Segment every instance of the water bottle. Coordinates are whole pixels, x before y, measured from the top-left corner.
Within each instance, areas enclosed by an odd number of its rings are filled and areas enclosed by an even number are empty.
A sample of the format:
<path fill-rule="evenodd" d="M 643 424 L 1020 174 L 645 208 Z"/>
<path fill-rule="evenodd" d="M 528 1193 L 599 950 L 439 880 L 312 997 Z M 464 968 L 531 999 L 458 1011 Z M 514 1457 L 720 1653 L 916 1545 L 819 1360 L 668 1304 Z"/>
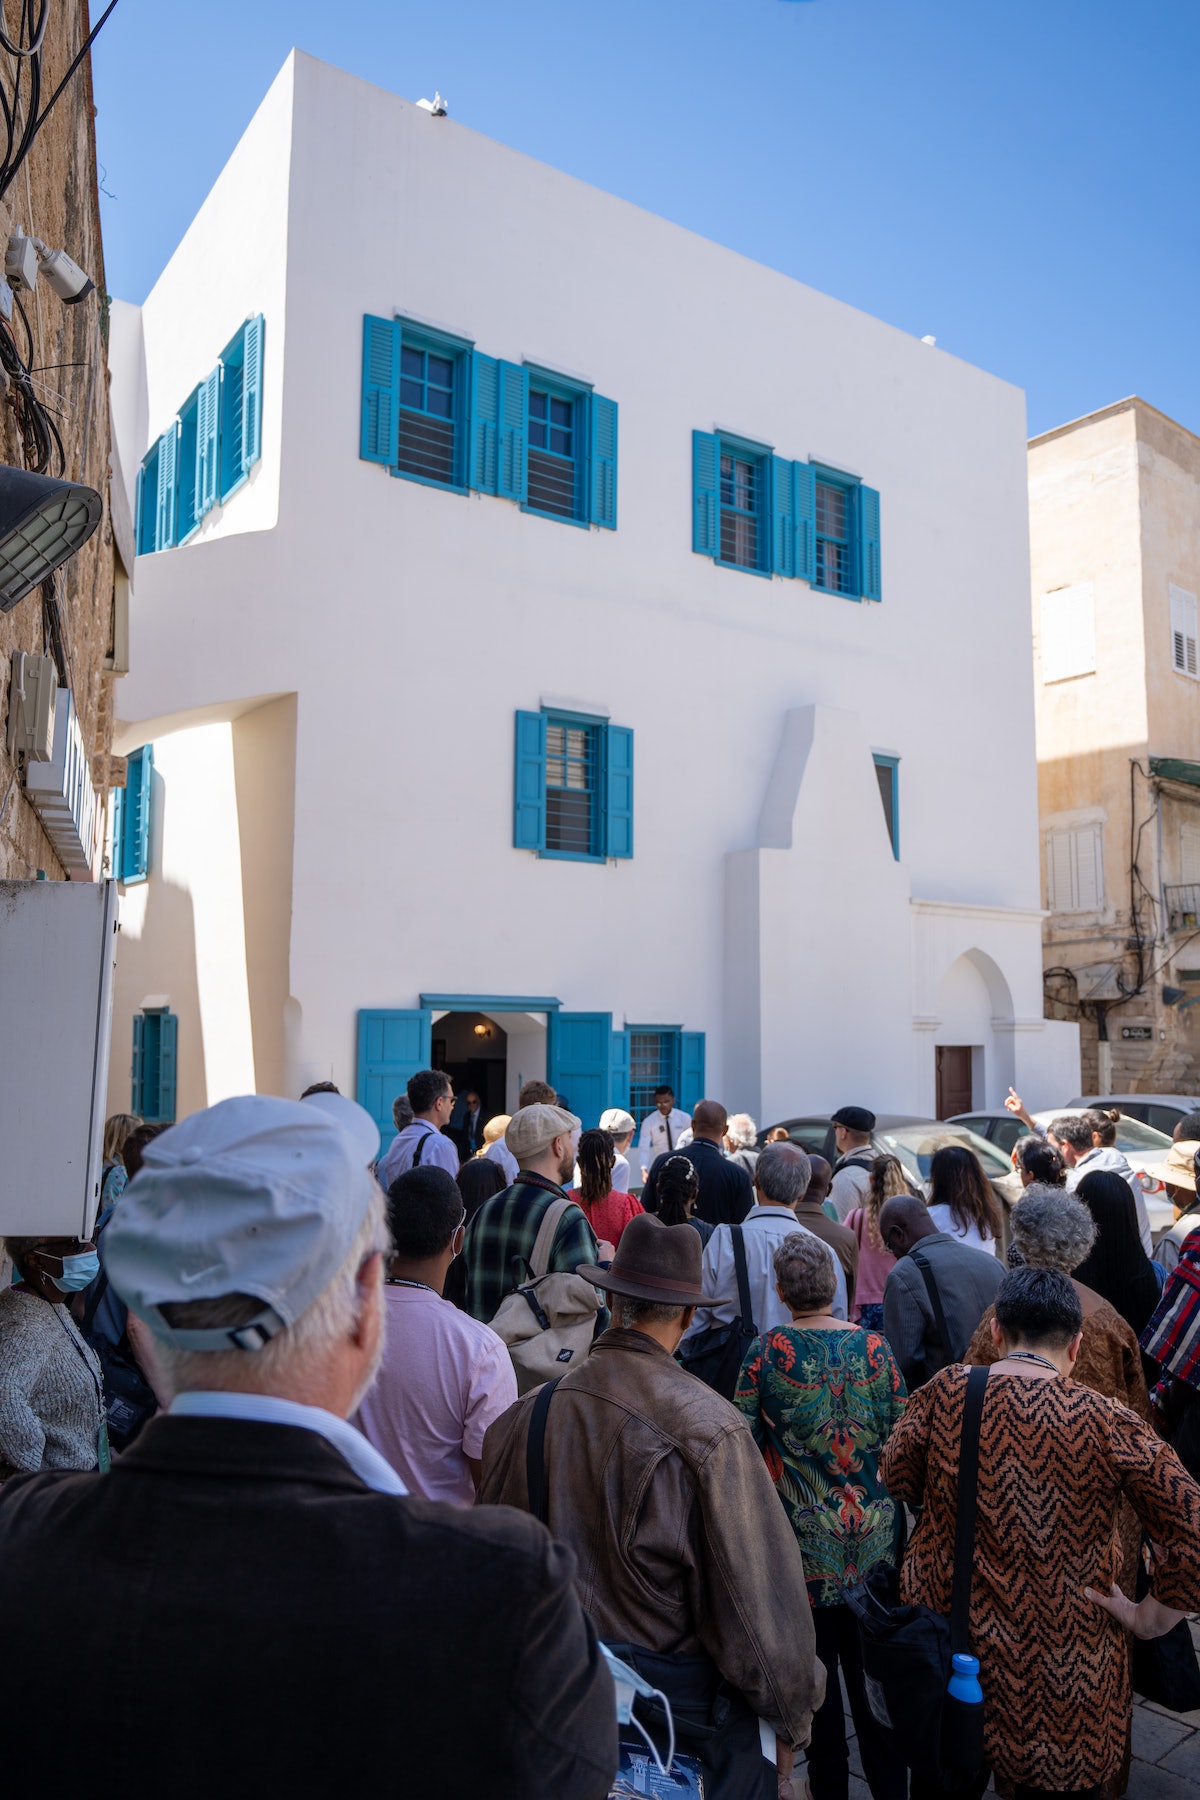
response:
<path fill-rule="evenodd" d="M 984 1697 L 979 1680 L 979 1662 L 973 1655 L 956 1652 L 952 1657 L 952 1666 L 942 1718 L 942 1761 L 945 1768 L 971 1776 L 982 1767 L 984 1759 L 983 1738 Z"/>

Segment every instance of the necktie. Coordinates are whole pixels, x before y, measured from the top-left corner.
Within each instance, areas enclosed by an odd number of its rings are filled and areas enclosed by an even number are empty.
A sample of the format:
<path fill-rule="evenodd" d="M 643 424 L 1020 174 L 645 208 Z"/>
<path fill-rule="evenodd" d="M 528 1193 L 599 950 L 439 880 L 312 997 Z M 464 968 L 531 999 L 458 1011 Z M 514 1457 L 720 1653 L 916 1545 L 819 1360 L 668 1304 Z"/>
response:
<path fill-rule="evenodd" d="M 668 1149 L 669 1153 L 673 1152 L 673 1141 L 669 1114 L 664 1121 L 667 1139 Z"/>

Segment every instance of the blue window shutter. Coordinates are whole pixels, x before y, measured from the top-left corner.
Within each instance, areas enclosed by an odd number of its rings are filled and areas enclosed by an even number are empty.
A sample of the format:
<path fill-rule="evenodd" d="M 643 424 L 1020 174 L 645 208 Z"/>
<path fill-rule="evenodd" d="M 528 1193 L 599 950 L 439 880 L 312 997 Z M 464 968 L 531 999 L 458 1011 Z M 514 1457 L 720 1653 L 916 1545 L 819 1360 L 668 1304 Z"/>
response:
<path fill-rule="evenodd" d="M 515 848 L 539 851 L 545 848 L 546 797 L 546 719 L 544 714 L 518 711 L 516 715 L 516 735 L 513 844 Z"/>
<path fill-rule="evenodd" d="M 398 461 L 398 435 L 400 344 L 400 326 L 398 322 L 368 315 L 364 317 L 363 338 L 362 391 L 360 458 L 393 467 Z"/>
<path fill-rule="evenodd" d="M 553 1011 L 548 1014 L 547 1081 L 564 1095 L 572 1111 L 589 1127 L 610 1104 L 612 1039 L 612 1013 L 565 1013 Z"/>
<path fill-rule="evenodd" d="M 162 1013 L 159 1019 L 158 1120 L 174 1123 L 176 1115 L 177 1027 L 177 1016 L 170 1013 Z"/>
<path fill-rule="evenodd" d="M 809 462 L 795 462 L 793 466 L 793 498 L 795 522 L 795 576 L 811 584 L 815 579 L 815 471 Z"/>
<path fill-rule="evenodd" d="M 527 494 L 527 468 L 526 445 L 528 403 L 528 372 L 524 366 L 501 361 L 498 366 L 498 396 L 499 442 L 497 478 L 497 494 L 524 504 Z"/>
<path fill-rule="evenodd" d="M 260 314 L 248 321 L 244 329 L 243 392 L 242 473 L 247 473 L 261 455 L 263 355 L 264 345 L 264 317 Z"/>
<path fill-rule="evenodd" d="M 162 550 L 173 546 L 176 540 L 177 467 L 178 421 L 176 421 L 160 438 L 158 446 L 158 465 L 155 549 Z"/>
<path fill-rule="evenodd" d="M 705 1034 L 701 1032 L 686 1032 L 681 1033 L 680 1054 L 679 1106 L 690 1113 L 700 1099 L 704 1098 L 705 1072 Z"/>
<path fill-rule="evenodd" d="M 147 745 L 130 755 L 127 761 L 127 778 L 121 810 L 121 839 L 119 861 L 114 837 L 114 875 L 127 883 L 145 880 L 148 873 L 148 839 L 153 767 L 153 745 Z"/>
<path fill-rule="evenodd" d="M 113 879 L 121 879 L 124 806 L 124 789 L 120 788 L 111 789 L 112 803 L 111 821 L 112 825 L 112 851 L 110 873 Z"/>
<path fill-rule="evenodd" d="M 153 509 L 147 506 L 147 467 L 143 464 L 138 471 L 136 483 L 135 522 L 135 554 L 143 554 L 154 550 L 153 531 Z"/>
<path fill-rule="evenodd" d="M 693 487 L 694 491 L 693 550 L 699 554 L 717 557 L 719 552 L 719 519 L 718 496 L 719 468 L 718 442 L 715 435 L 693 431 Z"/>
<path fill-rule="evenodd" d="M 633 851 L 633 729 L 609 725 L 606 730 L 605 791 L 606 835 L 605 850 L 607 857 L 632 858 Z"/>
<path fill-rule="evenodd" d="M 495 495 L 497 491 L 499 422 L 499 365 L 496 359 L 475 351 L 472 356 L 468 486 L 482 493 Z"/>
<path fill-rule="evenodd" d="M 862 598 L 878 601 L 881 597 L 880 497 L 877 490 L 863 486 L 858 489 L 859 555 L 859 587 Z"/>
<path fill-rule="evenodd" d="M 131 1111 L 140 1117 L 144 1115 L 144 1037 L 145 1015 L 139 1012 L 133 1016 L 133 1042 L 131 1072 Z"/>
<path fill-rule="evenodd" d="M 217 503 L 219 469 L 218 460 L 221 368 L 218 364 L 198 389 L 195 517 L 199 521 Z"/>
<path fill-rule="evenodd" d="M 793 463 L 772 455 L 770 459 L 771 471 L 771 572 L 791 578 L 796 572 L 796 544 Z"/>
<path fill-rule="evenodd" d="M 612 1107 L 628 1110 L 630 1098 L 630 1032 L 626 1029 L 612 1032 L 612 1041 L 610 1098 L 609 1103 Z"/>
<path fill-rule="evenodd" d="M 356 1098 L 378 1125 L 385 1151 L 394 1134 L 392 1101 L 403 1092 L 410 1076 L 431 1064 L 431 1011 L 427 1009 L 404 1010 L 359 1010 L 358 1019 Z"/>
<path fill-rule="evenodd" d="M 617 517 L 617 459 L 618 407 L 616 402 L 598 395 L 592 395 L 590 409 L 590 482 L 591 494 L 590 517 L 592 522 L 604 528 L 615 529 Z"/>

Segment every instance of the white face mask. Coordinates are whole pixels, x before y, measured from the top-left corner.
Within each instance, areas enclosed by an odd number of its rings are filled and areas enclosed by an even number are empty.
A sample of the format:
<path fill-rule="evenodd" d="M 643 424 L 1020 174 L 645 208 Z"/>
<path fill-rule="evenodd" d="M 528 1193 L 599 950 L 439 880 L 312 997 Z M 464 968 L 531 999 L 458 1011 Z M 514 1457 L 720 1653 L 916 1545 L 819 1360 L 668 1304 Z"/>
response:
<path fill-rule="evenodd" d="M 599 1647 L 614 1681 L 618 1724 L 632 1724 L 647 1743 L 659 1772 L 667 1775 L 672 1767 L 675 1744 L 674 1724 L 669 1703 L 665 1695 L 653 1687 L 635 1670 L 616 1656 L 602 1641 Z M 632 1711 L 634 1699 L 639 1695 L 645 1698 L 656 1697 L 661 1701 L 667 1716 L 669 1744 L 667 1761 L 664 1765 L 652 1740 Z"/>

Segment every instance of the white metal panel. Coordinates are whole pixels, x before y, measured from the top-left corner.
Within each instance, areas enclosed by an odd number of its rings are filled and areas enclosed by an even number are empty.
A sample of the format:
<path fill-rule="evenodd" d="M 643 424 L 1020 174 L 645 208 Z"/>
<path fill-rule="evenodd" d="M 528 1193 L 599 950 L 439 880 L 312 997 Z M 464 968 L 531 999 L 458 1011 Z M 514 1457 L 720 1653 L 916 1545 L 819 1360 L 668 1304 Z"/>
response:
<path fill-rule="evenodd" d="M 1050 683 L 1094 672 L 1096 667 L 1093 585 L 1090 581 L 1046 593 L 1041 602 L 1041 654 L 1043 683 Z"/>

